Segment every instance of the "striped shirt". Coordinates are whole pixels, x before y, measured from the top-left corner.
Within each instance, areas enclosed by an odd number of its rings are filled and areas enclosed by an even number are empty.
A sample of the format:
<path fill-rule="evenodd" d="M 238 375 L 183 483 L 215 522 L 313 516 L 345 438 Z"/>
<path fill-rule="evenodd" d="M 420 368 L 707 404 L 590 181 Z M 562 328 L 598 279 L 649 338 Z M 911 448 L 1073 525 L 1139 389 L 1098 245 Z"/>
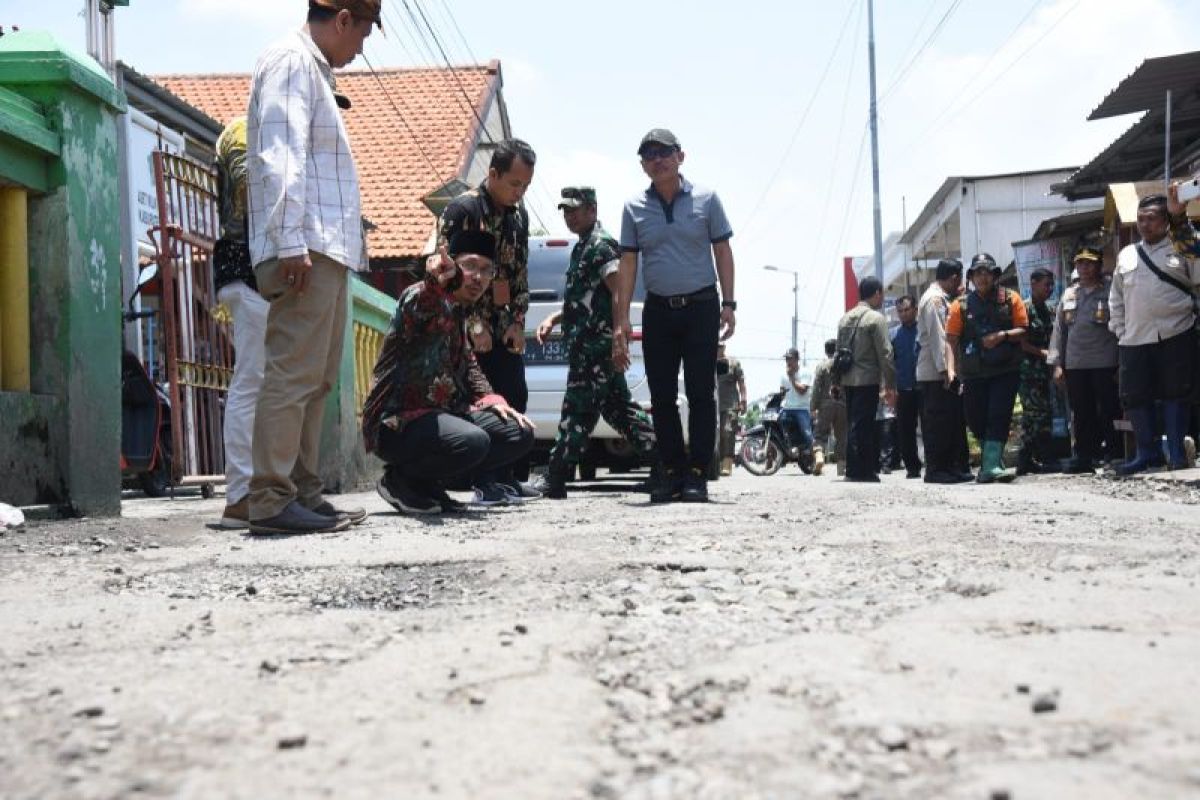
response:
<path fill-rule="evenodd" d="M 255 265 L 270 259 L 301 255 L 310 250 L 323 254 L 351 268 L 364 270 L 366 262 L 358 177 L 350 147 L 348 135 L 334 96 L 335 83 L 330 65 L 305 30 L 300 30 L 268 49 L 257 62 L 252 79 L 248 111 L 248 175 L 250 254 Z"/>

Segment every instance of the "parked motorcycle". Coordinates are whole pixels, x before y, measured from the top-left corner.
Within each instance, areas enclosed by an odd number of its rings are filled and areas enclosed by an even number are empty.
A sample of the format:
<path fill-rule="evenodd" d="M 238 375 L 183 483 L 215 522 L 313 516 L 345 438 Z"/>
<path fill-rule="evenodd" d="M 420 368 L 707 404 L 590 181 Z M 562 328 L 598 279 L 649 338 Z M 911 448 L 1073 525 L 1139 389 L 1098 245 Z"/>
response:
<path fill-rule="evenodd" d="M 780 420 L 780 408 L 786 392 L 779 392 L 770 398 L 757 425 L 747 431 L 738 452 L 742 466 L 751 474 L 757 476 L 773 475 L 789 462 L 795 462 L 804 474 L 812 474 L 814 460 L 811 440 L 803 445 L 792 441 L 792 437 Z"/>
<path fill-rule="evenodd" d="M 161 497 L 172 491 L 175 482 L 172 467 L 171 409 L 169 396 L 165 387 L 155 384 L 145 366 L 134 351 L 124 349 L 122 355 L 122 418 L 120 462 L 123 477 L 135 478 L 139 486 L 149 497 Z M 122 316 L 124 323 L 153 318 L 158 312 L 152 309 L 134 310 L 134 300 L 156 275 L 155 264 L 144 266 L 137 285 Z"/>

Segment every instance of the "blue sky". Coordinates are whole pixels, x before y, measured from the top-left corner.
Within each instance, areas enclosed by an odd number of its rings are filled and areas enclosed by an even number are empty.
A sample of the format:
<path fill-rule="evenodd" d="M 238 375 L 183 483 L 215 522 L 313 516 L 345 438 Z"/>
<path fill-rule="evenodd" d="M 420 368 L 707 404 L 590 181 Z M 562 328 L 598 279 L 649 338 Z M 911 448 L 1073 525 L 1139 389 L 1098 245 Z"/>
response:
<path fill-rule="evenodd" d="M 513 129 L 539 151 L 539 163 L 531 203 L 550 227 L 562 229 L 553 199 L 564 184 L 588 183 L 598 187 L 602 219 L 615 230 L 623 198 L 646 183 L 634 154 L 639 137 L 650 127 L 667 126 L 678 134 L 686 151 L 685 175 L 720 192 L 736 232 L 733 245 L 738 267 L 739 331 L 729 350 L 746 364 L 752 395 L 764 393 L 777 381 L 790 335 L 791 277 L 761 270 L 769 263 L 800 270 L 800 334 L 811 356 L 830 333 L 841 310 L 841 256 L 871 253 L 870 149 L 862 146 L 867 114 L 865 2 L 858 0 L 727 3 L 713 0 L 664 4 L 610 0 L 604 3 L 483 2 L 479 0 L 420 0 L 455 62 L 500 59 Z M 975 175 L 1085 164 L 1135 120 L 1127 118 L 1088 123 L 1085 116 L 1145 58 L 1196 49 L 1200 38 L 1178 22 L 1188 16 L 1188 0 L 878 0 L 876 14 L 884 232 L 902 229 L 902 197 L 910 222 L 947 175 Z M 117 12 L 117 55 L 145 73 L 248 71 L 262 46 L 303 21 L 304 0 L 135 0 Z M 0 1 L 0 24 L 49 29 L 67 43 L 84 49 L 83 0 Z M 377 67 L 426 63 L 407 31 L 403 0 L 384 0 L 388 37 L 372 36 L 366 53 Z M 449 25 L 448 6 L 467 43 Z"/>

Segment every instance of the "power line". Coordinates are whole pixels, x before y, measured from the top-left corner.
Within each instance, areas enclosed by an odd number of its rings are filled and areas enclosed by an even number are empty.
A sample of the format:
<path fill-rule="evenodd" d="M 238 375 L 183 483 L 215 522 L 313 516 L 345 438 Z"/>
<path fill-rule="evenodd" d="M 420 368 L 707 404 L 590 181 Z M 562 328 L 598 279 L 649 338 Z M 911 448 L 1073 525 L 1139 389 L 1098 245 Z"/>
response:
<path fill-rule="evenodd" d="M 495 143 L 474 102 L 469 96 L 460 78 L 438 36 L 430 22 L 419 0 L 413 0 L 413 4 L 416 8 L 437 49 L 455 81 L 461 94 L 479 125 L 482 133 L 490 143 Z M 403 0 L 405 6 L 408 7 L 408 0 Z"/>
<path fill-rule="evenodd" d="M 481 133 L 492 144 L 496 143 L 473 102 L 468 95 L 457 71 L 448 57 L 446 50 L 419 1 L 412 0 L 412 4 L 423 22 L 428 33 L 446 65 L 468 107 L 480 126 Z M 526 201 L 526 205 L 543 230 L 550 231 L 538 210 L 533 197 L 529 197 Z M 535 182 L 531 187 L 534 194 L 542 193 L 542 201 L 549 201 L 543 186 Z M 402 0 L 403 5 L 415 25 L 419 25 L 409 4 L 409 0 Z"/>
<path fill-rule="evenodd" d="M 759 197 L 745 223 L 748 229 L 757 215 L 782 172 L 789 158 L 800 133 L 822 89 L 839 51 L 851 17 L 856 8 L 861 8 L 862 0 L 851 6 L 843 22 L 836 41 L 811 97 L 803 111 L 778 164 Z"/>
<path fill-rule="evenodd" d="M 955 113 L 960 113 L 968 108 L 982 96 L 982 91 L 974 96 L 965 104 L 955 109 L 954 103 L 970 88 L 996 57 L 1002 51 L 1021 29 L 1024 24 L 1044 0 L 1035 0 L 1008 36 L 992 53 L 983 66 L 972 75 L 970 79 L 963 83 L 955 95 L 933 119 L 931 123 L 904 147 L 903 153 L 907 155 L 919 144 L 925 140 L 927 135 L 938 127 L 943 120 Z M 984 91 L 992 86 L 1027 54 L 1043 40 L 1080 4 L 1080 0 L 1074 4 L 1037 39 L 1006 66 L 990 81 L 984 87 Z"/>
<path fill-rule="evenodd" d="M 363 59 L 395 113 L 400 119 L 421 156 L 429 167 L 436 181 L 444 185 L 445 181 L 437 168 L 423 147 L 409 123 L 405 114 L 402 113 L 392 97 L 380 75 L 364 52 Z"/>
<path fill-rule="evenodd" d="M 898 62 L 902 64 L 907 63 L 910 58 L 914 55 L 916 45 L 932 12 L 940 0 L 930 0 L 926 7 L 910 41 L 904 52 L 903 56 Z"/>
<path fill-rule="evenodd" d="M 442 0 L 440 5 L 463 45 L 472 63 L 479 63 L 459 25 L 447 0 Z"/>
<path fill-rule="evenodd" d="M 905 66 L 901 68 L 889 86 L 885 89 L 880 98 L 881 102 L 900 84 L 915 65 L 928 50 L 948 21 L 961 4 L 963 0 L 952 0 L 950 5 L 939 20 L 925 41 Z"/>

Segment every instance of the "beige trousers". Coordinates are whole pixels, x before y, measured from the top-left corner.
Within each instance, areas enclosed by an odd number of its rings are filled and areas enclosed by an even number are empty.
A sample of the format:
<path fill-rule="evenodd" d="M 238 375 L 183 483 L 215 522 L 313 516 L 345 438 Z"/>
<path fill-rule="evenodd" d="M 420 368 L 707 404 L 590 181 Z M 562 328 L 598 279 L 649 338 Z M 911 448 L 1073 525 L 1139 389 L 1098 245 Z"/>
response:
<path fill-rule="evenodd" d="M 257 266 L 255 272 L 260 292 L 270 304 L 266 328 L 264 377 L 256 408 L 253 442 L 253 476 L 250 482 L 250 519 L 262 521 L 281 512 L 294 498 L 309 509 L 322 503 L 322 483 L 318 473 L 320 443 L 326 398 L 337 380 L 344 342 L 348 284 L 348 268 L 326 256 L 310 251 L 312 266 L 309 285 L 303 296 L 288 286 L 280 276 L 279 261 L 272 259 Z"/>

